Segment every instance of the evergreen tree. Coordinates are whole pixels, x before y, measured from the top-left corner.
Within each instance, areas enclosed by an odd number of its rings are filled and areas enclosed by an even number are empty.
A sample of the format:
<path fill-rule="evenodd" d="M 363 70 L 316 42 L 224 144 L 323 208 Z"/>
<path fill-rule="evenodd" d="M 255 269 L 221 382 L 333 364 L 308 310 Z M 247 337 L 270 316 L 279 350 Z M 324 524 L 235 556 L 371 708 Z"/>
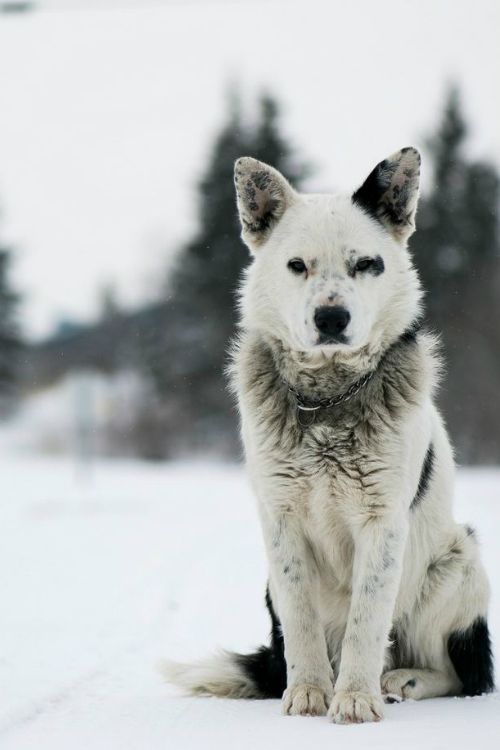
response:
<path fill-rule="evenodd" d="M 18 296 L 11 288 L 9 276 L 9 268 L 11 257 L 9 250 L 4 247 L 0 247 L 0 418 L 10 414 L 15 403 L 19 376 L 20 354 L 21 345 L 17 321 Z"/>
<path fill-rule="evenodd" d="M 236 316 L 236 293 L 242 270 L 249 263 L 248 253 L 238 240 L 240 230 L 237 218 L 233 179 L 233 165 L 238 157 L 246 155 L 271 163 L 286 175 L 297 187 L 308 172 L 306 165 L 297 159 L 292 148 L 280 130 L 278 104 L 269 94 L 260 97 L 256 122 L 252 128 L 244 124 L 238 99 L 232 95 L 229 105 L 229 117 L 216 139 L 205 171 L 198 185 L 199 228 L 195 236 L 180 252 L 168 285 L 168 303 L 165 307 L 163 324 L 151 332 L 146 343 L 145 357 L 163 402 L 170 423 L 171 441 L 177 451 L 187 448 L 212 449 L 233 454 L 238 449 L 236 417 L 224 376 L 228 345 L 235 330 Z"/>
<path fill-rule="evenodd" d="M 108 321 L 117 317 L 122 313 L 122 309 L 116 287 L 112 282 L 106 282 L 100 287 L 98 295 L 99 317 L 101 321 Z"/>
<path fill-rule="evenodd" d="M 468 161 L 465 154 L 467 129 L 457 88 L 452 88 L 449 93 L 441 123 L 435 136 L 428 140 L 429 151 L 434 167 L 433 191 L 422 199 L 418 215 L 418 231 L 413 240 L 425 287 L 430 292 L 429 311 L 435 322 L 441 322 L 450 316 L 450 296 L 467 295 L 471 287 L 471 276 L 481 276 L 491 263 L 495 264 L 499 256 L 498 210 L 499 200 L 499 179 L 494 168 L 488 164 Z"/>
<path fill-rule="evenodd" d="M 427 140 L 433 167 L 433 183 L 430 192 L 422 197 L 417 218 L 417 231 L 410 243 L 427 293 L 426 312 L 430 326 L 441 334 L 448 376 L 441 392 L 441 400 L 457 449 L 459 459 L 465 462 L 498 461 L 498 425 L 500 418 L 500 401 L 497 394 L 497 387 L 500 380 L 500 335 L 497 322 L 500 317 L 500 240 L 499 227 L 500 183 L 498 173 L 490 163 L 468 159 L 465 151 L 467 128 L 457 88 L 449 92 L 441 122 L 435 136 Z"/>

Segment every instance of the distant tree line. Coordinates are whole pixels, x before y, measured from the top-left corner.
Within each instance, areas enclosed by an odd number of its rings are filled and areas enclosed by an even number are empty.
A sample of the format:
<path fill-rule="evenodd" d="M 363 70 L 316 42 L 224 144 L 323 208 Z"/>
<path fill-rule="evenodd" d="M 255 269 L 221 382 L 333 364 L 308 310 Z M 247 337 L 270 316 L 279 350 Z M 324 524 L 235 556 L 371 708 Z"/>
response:
<path fill-rule="evenodd" d="M 35 5 L 34 0 L 0 0 L 0 13 L 12 13 L 10 14 L 27 12 L 35 9 Z"/>
<path fill-rule="evenodd" d="M 466 153 L 467 127 L 462 110 L 458 89 L 450 90 L 437 132 L 428 139 L 428 149 L 433 172 L 432 188 L 422 197 L 417 217 L 417 230 L 411 241 L 411 247 L 427 294 L 425 299 L 428 325 L 440 334 L 446 371 L 439 397 L 460 460 L 469 463 L 498 463 L 500 459 L 500 400 L 498 388 L 500 383 L 500 237 L 499 227 L 500 183 L 497 167 L 484 161 L 468 158 Z"/>
<path fill-rule="evenodd" d="M 237 418 L 224 376 L 228 345 L 236 326 L 236 293 L 243 268 L 250 262 L 246 251 L 239 241 L 232 176 L 234 159 L 247 154 L 276 166 L 298 189 L 311 172 L 309 165 L 297 154 L 282 130 L 278 102 L 268 94 L 261 96 L 253 122 L 244 117 L 237 98 L 231 97 L 228 118 L 215 140 L 207 164 L 198 184 L 198 228 L 192 239 L 180 249 L 162 300 L 134 313 L 125 313 L 109 303 L 101 324 L 41 344 L 32 350 L 30 377 L 62 366 L 50 355 L 64 344 L 66 362 L 105 361 L 107 370 L 134 367 L 149 385 L 138 415 L 136 453 L 160 459 L 195 452 L 234 457 L 239 454 Z M 433 182 L 422 198 L 411 248 L 426 291 L 426 325 L 441 333 L 447 376 L 439 397 L 461 462 L 467 463 L 499 463 L 500 400 L 497 391 L 500 380 L 500 286 L 499 175 L 492 164 L 466 157 L 467 130 L 457 90 L 450 90 L 436 131 L 428 140 L 427 163 L 432 165 Z"/>
<path fill-rule="evenodd" d="M 0 242 L 0 419 L 10 415 L 13 411 L 17 402 L 21 363 L 20 358 L 22 345 L 17 316 L 19 298 L 12 286 L 10 276 L 11 250 Z"/>
<path fill-rule="evenodd" d="M 248 253 L 238 240 L 240 230 L 236 214 L 233 179 L 233 163 L 240 155 L 249 155 L 277 166 L 298 188 L 309 173 L 309 166 L 298 158 L 280 128 L 278 103 L 270 95 L 263 95 L 259 100 L 255 120 L 249 124 L 244 120 L 237 97 L 230 97 L 229 118 L 216 139 L 205 170 L 198 184 L 198 232 L 179 252 L 175 266 L 167 281 L 168 306 L 164 310 L 164 323 L 151 331 L 144 345 L 144 362 L 154 381 L 158 395 L 169 417 L 170 444 L 174 441 L 183 448 L 233 455 L 239 450 L 234 404 L 226 386 L 224 371 L 227 360 L 228 343 L 235 332 L 237 290 L 243 269 L 249 262 Z"/>

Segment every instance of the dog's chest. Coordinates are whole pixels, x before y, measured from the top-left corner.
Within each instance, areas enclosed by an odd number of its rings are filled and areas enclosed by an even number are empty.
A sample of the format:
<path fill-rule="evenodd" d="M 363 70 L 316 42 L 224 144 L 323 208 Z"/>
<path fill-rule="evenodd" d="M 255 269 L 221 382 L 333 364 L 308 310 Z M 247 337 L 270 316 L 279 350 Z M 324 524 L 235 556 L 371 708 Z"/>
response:
<path fill-rule="evenodd" d="M 267 496 L 291 500 L 300 514 L 338 512 L 339 508 L 351 506 L 362 498 L 365 487 L 365 473 L 373 470 L 373 464 L 377 457 L 381 434 L 381 426 L 374 424 L 365 411 L 357 408 L 355 402 L 344 408 L 323 409 L 314 414 L 314 420 L 304 424 L 303 416 L 286 392 L 269 396 L 267 391 L 265 398 L 256 400 L 249 411 L 249 443 L 253 447 L 249 452 L 247 443 L 247 457 L 253 456 L 252 462 L 257 473 L 268 478 L 272 486 Z"/>
<path fill-rule="evenodd" d="M 344 517 L 366 502 L 365 489 L 365 477 L 368 467 L 372 467 L 376 456 L 376 447 L 367 435 L 365 426 L 340 414 L 331 413 L 323 415 L 313 424 L 296 432 L 294 441 L 276 445 L 274 450 L 262 452 L 261 457 L 270 469 L 270 477 L 276 477 L 280 490 L 279 495 L 288 497 L 294 505 L 294 510 L 314 529 L 327 532 L 331 538 L 339 525 L 344 526 Z M 294 410 L 289 418 L 297 423 L 297 415 Z"/>
<path fill-rule="evenodd" d="M 374 446 L 370 446 L 362 426 L 344 423 L 333 415 L 328 419 L 305 430 L 301 444 L 297 448 L 297 462 L 303 474 L 308 478 L 309 490 L 307 501 L 309 513 L 318 515 L 323 523 L 330 525 L 334 523 L 340 510 L 347 510 L 362 499 L 367 456 L 374 451 Z"/>
<path fill-rule="evenodd" d="M 296 400 L 287 388 L 285 379 L 275 367 L 272 358 L 257 350 L 252 358 L 241 361 L 241 388 L 239 392 L 243 423 L 243 431 L 247 457 L 255 483 L 266 503 L 276 503 L 289 510 L 293 509 L 305 516 L 320 514 L 322 526 L 331 527 L 332 523 L 324 514 L 348 513 L 376 498 L 388 459 L 388 447 L 391 443 L 396 417 L 375 400 L 361 393 L 331 408 L 324 408 L 312 413 L 314 420 L 299 411 Z M 371 383 L 371 394 L 376 392 Z"/>

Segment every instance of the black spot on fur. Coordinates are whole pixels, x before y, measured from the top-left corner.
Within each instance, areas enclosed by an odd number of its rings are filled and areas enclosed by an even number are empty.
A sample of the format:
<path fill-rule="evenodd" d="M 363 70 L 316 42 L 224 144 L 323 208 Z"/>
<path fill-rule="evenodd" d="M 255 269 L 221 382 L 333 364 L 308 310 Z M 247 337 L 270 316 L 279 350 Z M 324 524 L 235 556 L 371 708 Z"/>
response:
<path fill-rule="evenodd" d="M 418 317 L 404 332 L 401 337 L 401 341 L 408 343 L 415 343 L 417 339 L 417 335 L 423 326 L 421 321 Z"/>
<path fill-rule="evenodd" d="M 434 463 L 434 451 L 432 443 L 430 442 L 422 467 L 417 490 L 410 507 L 412 511 L 417 507 L 427 492 L 432 474 Z"/>
<path fill-rule="evenodd" d="M 261 698 L 281 698 L 286 688 L 286 665 L 284 653 L 284 641 L 280 621 L 274 609 L 268 587 L 266 593 L 266 605 L 270 614 L 271 622 L 270 646 L 263 646 L 254 653 L 247 655 L 237 655 L 237 662 L 256 687 Z"/>
<path fill-rule="evenodd" d="M 396 632 L 394 628 L 390 633 L 389 638 L 389 646 L 387 654 L 388 658 L 387 660 L 389 663 L 386 668 L 387 670 L 392 669 L 399 668 L 402 663 L 402 651 L 399 640 Z"/>
<path fill-rule="evenodd" d="M 373 258 L 373 263 L 368 270 L 368 272 L 375 276 L 377 276 L 383 273 L 385 269 L 384 260 L 378 255 Z"/>
<path fill-rule="evenodd" d="M 394 624 L 389 636 L 390 646 L 388 652 L 388 657 L 389 657 L 387 669 L 395 669 L 402 668 L 406 665 L 408 657 L 408 646 L 406 637 L 406 633 L 408 629 L 408 623 L 400 621 Z"/>
<path fill-rule="evenodd" d="M 369 260 L 369 264 L 366 269 L 361 269 L 357 267 L 358 262 L 354 257 L 349 260 L 347 269 L 349 277 L 353 278 L 359 275 L 363 275 L 368 274 L 376 277 L 382 274 L 385 269 L 385 265 L 381 256 L 378 255 L 373 258 L 362 259 L 364 262 Z"/>
<path fill-rule="evenodd" d="M 494 687 L 494 673 L 490 637 L 487 623 L 484 618 L 478 617 L 466 631 L 457 631 L 451 634 L 448 640 L 448 652 L 456 672 L 462 683 L 464 695 L 473 696 L 492 691 Z"/>
<path fill-rule="evenodd" d="M 379 212 L 379 208 L 381 197 L 389 185 L 383 178 L 385 170 L 389 165 L 386 159 L 375 167 L 369 175 L 361 187 L 356 190 L 352 196 L 352 202 L 357 205 L 376 220 L 379 221 L 380 217 Z"/>
<path fill-rule="evenodd" d="M 266 231 L 272 227 L 275 220 L 275 213 L 278 202 L 273 200 L 270 200 L 268 206 L 268 210 L 265 211 L 261 217 L 255 217 L 255 220 L 251 222 L 244 220 L 245 228 L 252 233 L 261 233 Z M 252 202 L 248 204 L 248 208 L 253 212 L 258 211 L 258 205 Z"/>
<path fill-rule="evenodd" d="M 384 696 L 384 701 L 388 704 L 395 704 L 400 702 L 402 700 L 389 694 Z"/>
<path fill-rule="evenodd" d="M 264 170 L 259 171 L 252 172 L 252 180 L 256 187 L 260 190 L 267 190 L 272 183 L 272 179 L 270 174 Z"/>

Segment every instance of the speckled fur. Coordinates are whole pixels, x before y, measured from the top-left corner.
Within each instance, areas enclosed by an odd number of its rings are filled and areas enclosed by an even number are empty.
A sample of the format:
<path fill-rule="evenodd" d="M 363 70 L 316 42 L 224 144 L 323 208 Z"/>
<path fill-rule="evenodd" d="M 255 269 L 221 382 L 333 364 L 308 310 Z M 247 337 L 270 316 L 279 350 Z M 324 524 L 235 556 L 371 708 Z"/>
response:
<path fill-rule="evenodd" d="M 239 404 L 248 471 L 256 495 L 268 557 L 270 594 L 284 633 L 287 683 L 283 701 L 284 713 L 327 713 L 337 723 L 377 720 L 383 716 L 383 694 L 398 699 L 461 693 L 461 685 L 446 650 L 448 634 L 467 629 L 476 618 L 486 616 L 489 593 L 475 538 L 452 517 L 453 457 L 447 434 L 433 400 L 440 369 L 434 337 L 416 330 L 422 293 L 405 244 L 414 227 L 420 159 L 414 149 L 402 149 L 371 172 L 385 177 L 378 186 L 380 202 L 393 207 L 371 216 L 355 198 L 298 195 L 277 171 L 251 159 L 240 159 L 235 166 L 242 235 L 255 256 L 241 289 L 241 330 L 234 346 L 231 382 Z M 315 306 L 338 303 L 339 299 L 352 313 L 345 344 L 320 346 L 313 329 Z M 312 401 L 341 393 L 368 371 L 375 375 L 351 400 L 318 412 L 310 424 L 302 427 L 289 385 Z M 209 693 L 247 697 L 253 691 L 242 673 L 239 684 L 224 657 L 219 687 L 212 671 Z M 424 496 L 412 507 L 429 445 L 433 446 L 433 465 Z M 176 681 L 196 692 L 205 666 L 195 665 Z M 353 274 L 357 257 L 376 257 L 377 273 Z M 304 257 L 308 271 L 297 279 L 287 268 L 287 258 Z M 373 184 L 353 195 L 373 199 Z"/>

